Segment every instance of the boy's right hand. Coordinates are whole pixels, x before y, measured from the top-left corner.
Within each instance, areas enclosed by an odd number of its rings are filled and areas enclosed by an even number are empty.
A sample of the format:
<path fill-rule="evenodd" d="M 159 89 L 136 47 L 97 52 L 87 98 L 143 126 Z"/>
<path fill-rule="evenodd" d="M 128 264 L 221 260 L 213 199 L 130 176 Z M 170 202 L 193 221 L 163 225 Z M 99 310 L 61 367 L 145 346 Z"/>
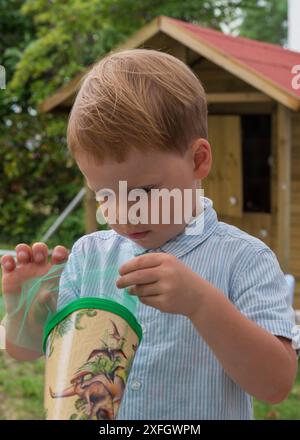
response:
<path fill-rule="evenodd" d="M 68 250 L 63 246 L 56 246 L 53 251 L 51 258 L 51 262 L 48 261 L 48 248 L 46 244 L 42 243 L 34 243 L 32 247 L 23 243 L 16 246 L 16 262 L 11 255 L 4 255 L 1 260 L 2 272 L 2 290 L 9 324 L 7 327 L 6 348 L 10 355 L 21 360 L 33 358 L 38 357 L 37 353 L 31 353 L 23 347 L 18 347 L 16 352 L 16 346 L 10 343 L 15 337 L 17 331 L 21 324 L 25 309 L 25 304 L 16 315 L 15 312 L 20 301 L 20 297 L 24 284 L 31 279 L 42 277 L 47 274 L 53 265 L 58 265 L 67 261 L 68 257 Z M 57 287 L 64 264 L 54 272 L 49 285 L 45 282 L 41 283 L 40 288 L 36 295 L 33 306 L 31 307 L 26 320 L 26 325 L 22 331 L 24 338 L 32 338 L 33 347 L 41 342 L 42 336 L 42 326 L 39 327 L 36 317 L 38 310 L 42 304 L 47 304 L 55 312 L 56 304 L 56 299 L 52 293 L 53 289 L 53 283 L 57 283 Z M 9 336 L 9 328 L 13 329 Z M 56 290 L 58 293 L 58 286 Z"/>

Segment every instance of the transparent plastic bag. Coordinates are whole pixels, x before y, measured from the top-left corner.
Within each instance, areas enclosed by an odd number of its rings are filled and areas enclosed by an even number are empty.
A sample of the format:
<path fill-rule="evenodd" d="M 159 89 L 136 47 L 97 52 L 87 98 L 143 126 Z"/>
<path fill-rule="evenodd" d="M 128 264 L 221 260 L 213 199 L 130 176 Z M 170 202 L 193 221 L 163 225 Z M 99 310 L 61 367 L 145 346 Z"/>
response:
<path fill-rule="evenodd" d="M 2 327 L 2 341 L 3 339 L 3 327 L 5 328 L 6 338 L 6 343 L 23 349 L 32 351 L 41 355 L 43 354 L 43 334 L 46 325 L 64 304 L 64 299 L 61 292 L 74 292 L 74 279 L 77 280 L 76 290 L 80 290 L 82 285 L 87 286 L 94 286 L 92 291 L 90 290 L 87 296 L 93 296 L 97 298 L 105 298 L 110 299 L 124 306 L 133 314 L 135 313 L 138 301 L 137 296 L 128 294 L 127 289 L 118 289 L 114 284 L 119 275 L 118 270 L 121 264 L 111 264 L 103 269 L 93 265 L 88 269 L 85 268 L 84 275 L 81 275 L 79 281 L 77 268 L 68 261 L 61 264 L 52 265 L 49 271 L 43 276 L 28 279 L 17 290 L 3 296 L 5 315 L 0 324 Z"/>

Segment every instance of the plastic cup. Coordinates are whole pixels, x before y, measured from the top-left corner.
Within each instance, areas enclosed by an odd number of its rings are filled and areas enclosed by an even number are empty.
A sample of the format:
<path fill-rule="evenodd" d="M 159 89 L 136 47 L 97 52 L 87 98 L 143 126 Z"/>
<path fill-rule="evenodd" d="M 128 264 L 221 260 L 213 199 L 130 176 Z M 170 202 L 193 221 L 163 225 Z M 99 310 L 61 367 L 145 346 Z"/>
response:
<path fill-rule="evenodd" d="M 51 317 L 44 329 L 43 348 L 46 357 L 45 388 L 44 403 L 47 420 L 85 419 L 96 420 L 112 420 L 116 418 L 136 351 L 142 338 L 142 329 L 132 312 L 122 305 L 109 299 L 104 298 L 84 297 L 71 303 Z"/>

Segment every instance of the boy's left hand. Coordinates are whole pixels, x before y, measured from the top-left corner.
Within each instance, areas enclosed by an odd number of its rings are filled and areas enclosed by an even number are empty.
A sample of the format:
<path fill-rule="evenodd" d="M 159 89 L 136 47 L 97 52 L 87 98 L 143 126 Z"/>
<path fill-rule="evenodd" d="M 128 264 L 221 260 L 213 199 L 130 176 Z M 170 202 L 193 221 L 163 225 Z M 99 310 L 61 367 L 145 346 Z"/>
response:
<path fill-rule="evenodd" d="M 156 308 L 163 312 L 186 315 L 188 318 L 194 313 L 201 295 L 201 278 L 194 272 L 180 261 L 173 255 L 166 253 L 151 253 L 142 255 L 136 257 L 122 265 L 119 269 L 120 277 L 116 282 L 117 288 L 124 288 L 132 286 L 128 291 L 132 294 L 139 296 L 141 302 L 145 304 Z"/>

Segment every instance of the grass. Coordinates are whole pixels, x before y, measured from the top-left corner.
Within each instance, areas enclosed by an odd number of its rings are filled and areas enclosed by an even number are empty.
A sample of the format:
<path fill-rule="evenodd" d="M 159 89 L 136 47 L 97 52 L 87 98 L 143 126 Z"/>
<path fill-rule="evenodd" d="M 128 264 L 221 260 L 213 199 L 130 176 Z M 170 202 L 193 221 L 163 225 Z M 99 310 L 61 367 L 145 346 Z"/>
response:
<path fill-rule="evenodd" d="M 13 419 L 26 420 L 34 420 L 43 419 L 43 395 L 44 373 L 44 360 L 42 359 L 32 362 L 25 362 L 19 363 L 11 359 L 4 353 L 0 353 L 0 420 L 9 420 Z M 255 419 L 300 419 L 300 371 L 299 369 L 297 380 L 288 398 L 282 403 L 275 405 L 270 405 L 254 400 Z"/>
<path fill-rule="evenodd" d="M 297 379 L 289 396 L 286 400 L 279 404 L 273 405 L 269 405 L 262 402 L 256 401 L 254 402 L 255 418 L 258 419 L 266 419 L 273 420 L 271 419 L 292 420 L 300 420 L 300 371 L 298 371 Z M 299 367 L 300 370 L 300 364 Z"/>
<path fill-rule="evenodd" d="M 15 361 L 2 352 L 0 355 L 0 420 L 37 420 L 43 418 L 43 394 L 44 372 L 44 359 L 32 362 L 19 362 Z"/>
<path fill-rule="evenodd" d="M 43 358 L 33 362 L 18 362 L 10 358 L 5 352 L 0 350 L 0 420 L 36 420 L 43 419 L 43 405 L 44 369 L 45 363 Z M 289 396 L 284 402 L 275 405 L 271 405 L 255 400 L 254 401 L 254 413 L 256 419 L 293 419 L 300 420 L 300 364 L 299 366 L 298 375 L 293 388 Z M 1 299 L 1 285 L 0 287 L 0 301 Z M 0 309 L 0 320 L 1 318 L 1 307 Z"/>

